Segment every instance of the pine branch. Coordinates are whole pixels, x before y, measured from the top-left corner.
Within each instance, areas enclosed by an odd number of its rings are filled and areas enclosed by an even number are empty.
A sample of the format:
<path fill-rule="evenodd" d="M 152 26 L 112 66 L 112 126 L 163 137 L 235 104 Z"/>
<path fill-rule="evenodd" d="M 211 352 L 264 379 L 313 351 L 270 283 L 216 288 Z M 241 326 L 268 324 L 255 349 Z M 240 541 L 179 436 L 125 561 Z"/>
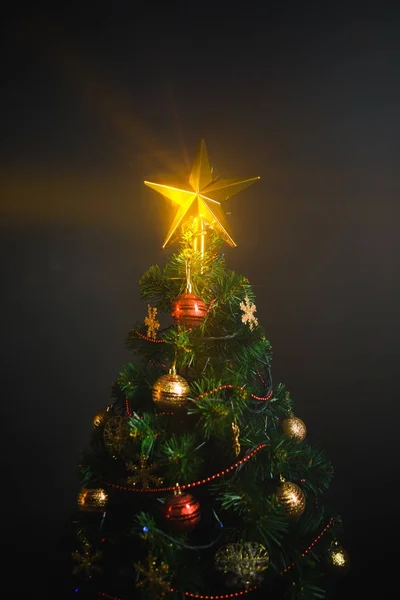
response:
<path fill-rule="evenodd" d="M 194 434 L 187 433 L 180 435 L 173 435 L 162 443 L 159 450 L 159 455 L 166 460 L 167 466 L 166 468 L 167 476 L 171 484 L 181 481 L 191 481 L 199 475 L 203 460 L 198 451 L 203 444 L 198 445 L 198 437 Z"/>

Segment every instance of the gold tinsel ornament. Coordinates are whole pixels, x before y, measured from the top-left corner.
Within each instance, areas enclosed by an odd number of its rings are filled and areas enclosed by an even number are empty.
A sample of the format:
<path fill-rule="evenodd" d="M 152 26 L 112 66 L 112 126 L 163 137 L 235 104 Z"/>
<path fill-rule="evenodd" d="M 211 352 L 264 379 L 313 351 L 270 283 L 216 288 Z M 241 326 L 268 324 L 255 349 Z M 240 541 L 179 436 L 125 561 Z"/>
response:
<path fill-rule="evenodd" d="M 152 390 L 152 398 L 157 407 L 163 410 L 169 411 L 187 406 L 190 389 L 188 382 L 184 378 L 177 374 L 175 365 L 173 365 L 169 371 L 169 373 L 162 376 L 154 383 Z"/>
<path fill-rule="evenodd" d="M 245 295 L 244 301 L 240 302 L 240 308 L 243 313 L 242 318 L 242 322 L 248 324 L 250 331 L 253 331 L 258 324 L 258 320 L 254 314 L 256 311 L 256 305 L 250 301 L 248 295 Z"/>
<path fill-rule="evenodd" d="M 102 512 L 106 509 L 108 501 L 108 495 L 106 491 L 102 488 L 82 488 L 78 495 L 78 506 L 82 511 L 89 512 Z"/>
<path fill-rule="evenodd" d="M 153 599 L 162 598 L 170 591 L 170 585 L 171 577 L 168 565 L 164 562 L 156 559 L 151 552 L 150 552 L 147 558 L 146 564 L 138 563 L 133 564 L 138 577 L 136 588 L 143 589 L 148 593 L 149 597 Z"/>
<path fill-rule="evenodd" d="M 232 422 L 233 443 L 233 447 L 234 451 L 236 457 L 239 456 L 241 448 L 239 439 L 240 431 L 239 427 L 236 422 Z"/>
<path fill-rule="evenodd" d="M 148 303 L 148 315 L 144 318 L 144 323 L 147 328 L 147 337 L 155 340 L 157 336 L 157 332 L 160 326 L 160 322 L 157 319 L 157 307 L 153 307 Z"/>
<path fill-rule="evenodd" d="M 282 429 L 285 437 L 293 441 L 301 443 L 305 439 L 307 432 L 306 426 L 304 422 L 299 418 L 293 415 L 291 415 L 282 421 Z"/>
<path fill-rule="evenodd" d="M 216 570 L 224 574 L 226 584 L 239 587 L 244 586 L 247 588 L 261 583 L 265 572 L 269 565 L 269 555 L 266 549 L 262 544 L 255 542 L 245 542 L 241 542 L 228 544 L 220 548 L 216 553 L 214 560 Z"/>
<path fill-rule="evenodd" d="M 349 555 L 345 549 L 335 540 L 334 540 L 331 545 L 328 555 L 328 564 L 330 571 L 339 576 L 344 575 L 349 571 L 350 565 L 350 559 Z"/>
<path fill-rule="evenodd" d="M 300 487 L 293 483 L 286 481 L 281 478 L 281 483 L 276 492 L 276 496 L 279 503 L 283 507 L 286 517 L 290 519 L 297 519 L 302 515 L 305 509 L 306 501 L 304 493 Z"/>
<path fill-rule="evenodd" d="M 138 464 L 129 461 L 126 465 L 127 469 L 133 474 L 127 477 L 127 483 L 131 485 L 143 488 L 156 487 L 162 485 L 163 479 L 153 474 L 158 469 L 158 465 L 154 463 L 148 463 L 148 459 L 145 455 L 141 455 Z"/>

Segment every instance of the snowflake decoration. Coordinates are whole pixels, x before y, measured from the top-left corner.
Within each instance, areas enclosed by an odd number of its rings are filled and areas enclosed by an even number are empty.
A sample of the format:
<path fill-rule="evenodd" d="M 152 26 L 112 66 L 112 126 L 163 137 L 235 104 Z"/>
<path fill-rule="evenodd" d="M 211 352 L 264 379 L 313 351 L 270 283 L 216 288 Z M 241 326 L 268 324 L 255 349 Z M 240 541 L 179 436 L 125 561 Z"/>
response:
<path fill-rule="evenodd" d="M 156 319 L 157 313 L 157 307 L 152 307 L 149 303 L 148 308 L 148 316 L 144 318 L 144 323 L 147 328 L 147 337 L 152 339 L 156 339 L 157 335 L 157 331 L 160 326 L 160 322 Z"/>
<path fill-rule="evenodd" d="M 77 550 L 72 552 L 71 555 L 76 564 L 73 568 L 73 574 L 76 575 L 83 573 L 86 577 L 91 578 L 93 574 L 102 572 L 100 566 L 97 564 L 100 560 L 103 554 L 97 550 L 96 552 L 92 552 L 92 548 L 86 538 L 83 538 L 82 542 L 83 548 L 81 552 Z"/>
<path fill-rule="evenodd" d="M 161 598 L 167 594 L 170 590 L 170 577 L 168 565 L 164 561 L 158 562 L 150 552 L 147 558 L 147 564 L 137 563 L 134 564 L 134 568 L 139 578 L 136 584 L 136 588 L 146 588 L 151 598 Z"/>
<path fill-rule="evenodd" d="M 142 455 L 139 460 L 139 464 L 135 464 L 131 462 L 126 464 L 127 469 L 133 474 L 127 478 L 128 484 L 135 486 L 139 483 L 142 488 L 148 488 L 152 486 L 158 487 L 156 486 L 162 485 L 163 481 L 160 477 L 157 477 L 154 473 L 158 466 L 155 464 L 148 464 L 146 456 Z"/>
<path fill-rule="evenodd" d="M 256 305 L 250 301 L 248 295 L 245 295 L 244 301 L 240 302 L 240 308 L 244 314 L 242 316 L 242 323 L 248 323 L 251 332 L 253 331 L 258 324 L 258 320 L 254 314 L 256 311 Z"/>

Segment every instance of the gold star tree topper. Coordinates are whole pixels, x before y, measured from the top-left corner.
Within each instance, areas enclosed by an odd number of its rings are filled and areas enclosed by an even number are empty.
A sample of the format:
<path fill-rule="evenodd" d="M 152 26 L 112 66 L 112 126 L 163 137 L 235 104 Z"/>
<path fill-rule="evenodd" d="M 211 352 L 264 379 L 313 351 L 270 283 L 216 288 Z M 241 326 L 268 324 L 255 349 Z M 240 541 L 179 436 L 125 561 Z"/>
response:
<path fill-rule="evenodd" d="M 232 247 L 236 246 L 229 228 L 221 203 L 249 186 L 261 178 L 257 177 L 242 180 L 238 179 L 214 179 L 213 170 L 210 164 L 205 141 L 201 140 L 200 147 L 193 164 L 189 178 L 189 189 L 185 189 L 146 181 L 145 184 L 174 202 L 178 207 L 176 214 L 163 244 L 164 249 L 173 241 L 173 237 L 179 226 L 183 225 L 188 218 L 194 214 L 200 222 L 200 231 L 204 231 L 204 225 L 211 227 Z"/>

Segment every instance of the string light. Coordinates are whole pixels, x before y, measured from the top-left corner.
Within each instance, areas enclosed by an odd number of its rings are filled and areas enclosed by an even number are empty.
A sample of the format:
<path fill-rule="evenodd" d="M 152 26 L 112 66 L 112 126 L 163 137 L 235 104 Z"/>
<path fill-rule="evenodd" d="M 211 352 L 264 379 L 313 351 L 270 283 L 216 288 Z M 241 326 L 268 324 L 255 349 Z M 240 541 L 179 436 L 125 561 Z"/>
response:
<path fill-rule="evenodd" d="M 254 456 L 258 452 L 267 446 L 267 443 L 261 443 L 246 456 L 240 460 L 234 463 L 225 469 L 210 476 L 190 483 L 181 485 L 179 486 L 181 490 L 189 489 L 191 488 L 200 486 L 215 480 L 232 471 L 238 467 L 244 464 Z M 104 485 L 123 491 L 139 493 L 154 493 L 175 491 L 176 486 L 161 487 L 155 488 L 132 488 L 108 482 L 103 482 Z"/>

